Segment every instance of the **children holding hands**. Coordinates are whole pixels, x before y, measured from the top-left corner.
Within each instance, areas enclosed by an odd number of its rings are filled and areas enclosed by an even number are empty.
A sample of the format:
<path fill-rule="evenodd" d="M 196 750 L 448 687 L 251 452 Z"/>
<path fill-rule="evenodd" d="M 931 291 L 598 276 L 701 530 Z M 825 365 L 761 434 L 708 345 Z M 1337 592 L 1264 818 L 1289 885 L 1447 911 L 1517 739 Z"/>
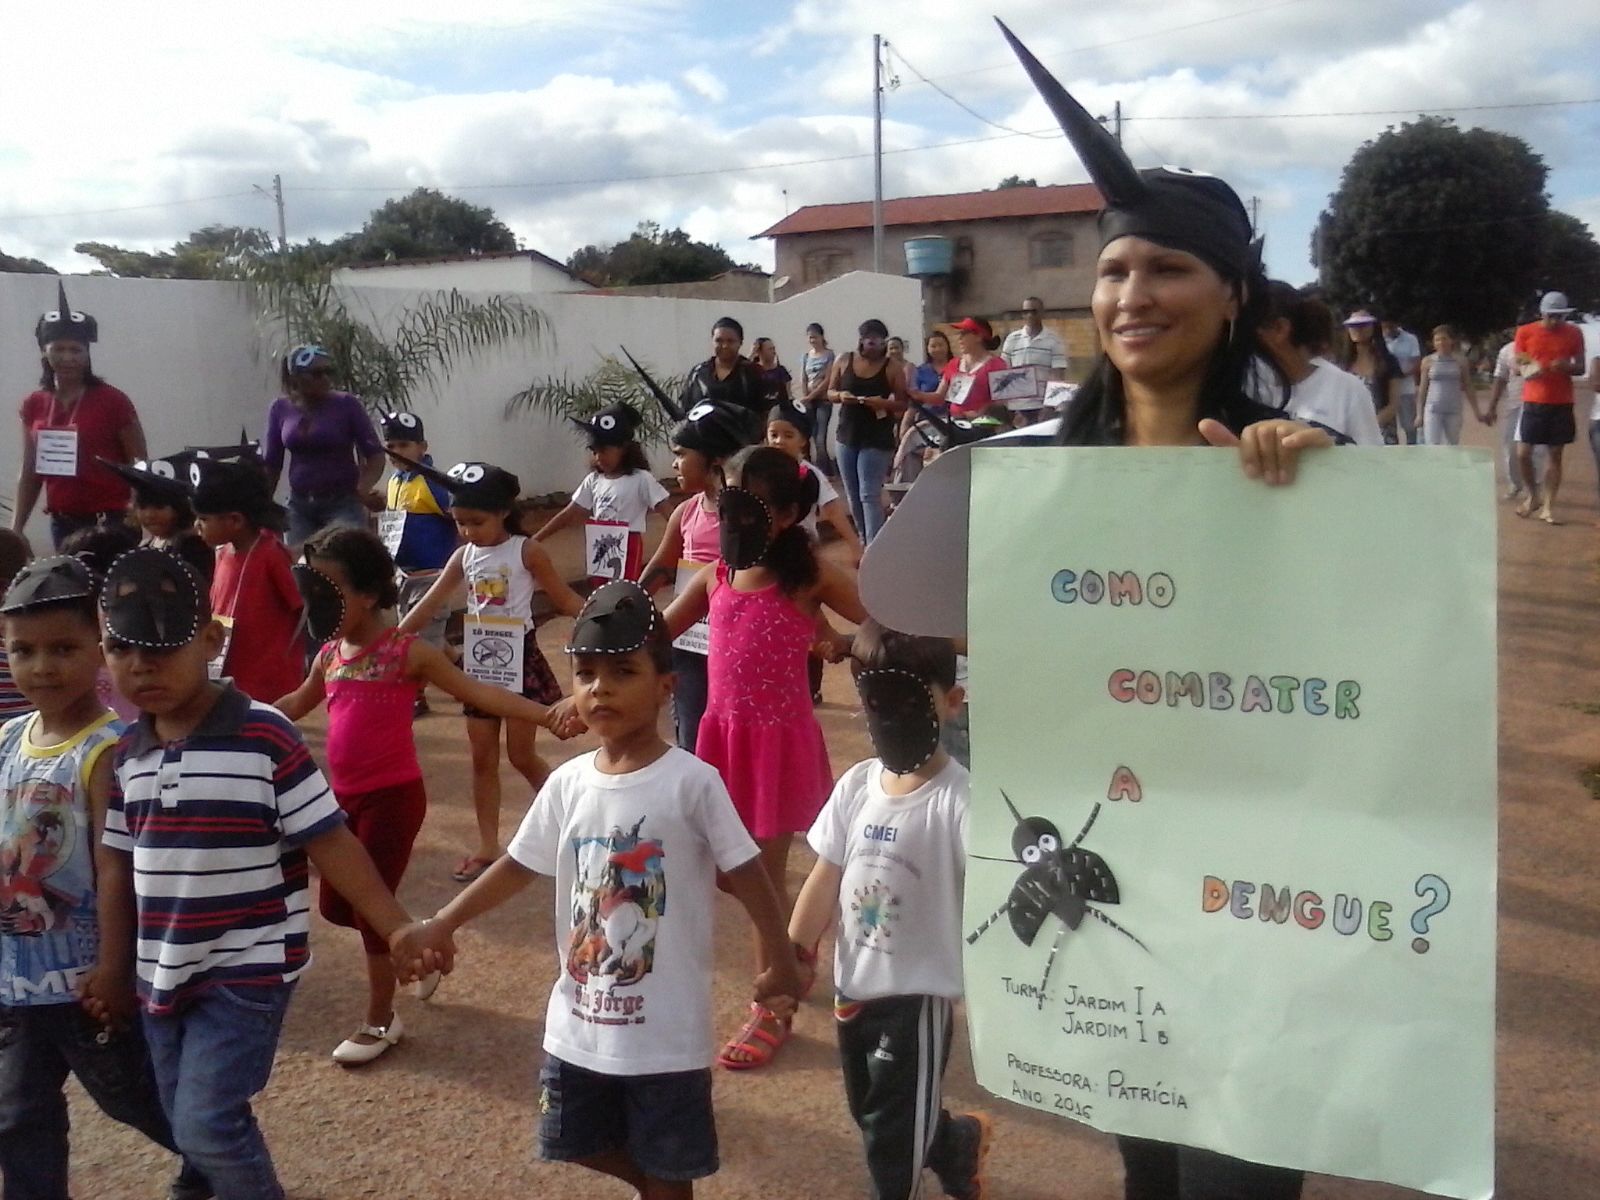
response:
<path fill-rule="evenodd" d="M 573 1162 L 627 1182 L 646 1200 L 680 1200 L 693 1196 L 693 1181 L 718 1169 L 717 1144 L 711 1105 L 713 907 L 718 875 L 751 916 L 769 964 L 755 980 L 756 1000 L 790 1012 L 800 985 L 776 892 L 716 770 L 659 737 L 658 722 L 672 690 L 670 643 L 663 617 L 639 585 L 619 580 L 599 588 L 584 606 L 571 633 L 576 709 L 602 746 L 559 767 L 550 775 L 504 855 L 435 917 L 402 930 L 391 940 L 402 978 L 417 977 L 451 953 L 453 931 L 518 894 L 539 874 L 555 876 L 558 976 L 546 1009 L 538 1143 L 542 1159 Z"/>

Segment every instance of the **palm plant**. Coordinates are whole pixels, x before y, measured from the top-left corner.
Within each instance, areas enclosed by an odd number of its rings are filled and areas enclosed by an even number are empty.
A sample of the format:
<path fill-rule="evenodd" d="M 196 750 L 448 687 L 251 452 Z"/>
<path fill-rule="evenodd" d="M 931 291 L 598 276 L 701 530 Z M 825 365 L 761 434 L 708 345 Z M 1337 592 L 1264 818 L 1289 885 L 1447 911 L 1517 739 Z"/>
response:
<path fill-rule="evenodd" d="M 564 373 L 560 377 L 548 376 L 515 393 L 505 404 L 505 414 L 508 418 L 523 412 L 540 412 L 558 421 L 567 417 L 583 420 L 606 406 L 620 402 L 629 404 L 644 419 L 636 439 L 647 445 L 664 444 L 673 424 L 644 387 L 638 374 L 630 364 L 611 354 L 600 354 L 598 366 L 585 377 L 574 380 Z M 685 376 L 664 376 L 651 371 L 669 396 L 677 396 L 683 387 Z"/>
<path fill-rule="evenodd" d="M 329 352 L 341 383 L 375 410 L 408 409 L 420 387 L 441 385 L 461 361 L 509 343 L 526 342 L 536 347 L 555 340 L 546 315 L 516 297 L 497 295 L 482 301 L 469 300 L 455 289 L 436 291 L 403 310 L 386 337 L 369 305 L 356 303 L 332 283 L 332 266 L 292 253 L 249 256 L 241 262 L 237 276 L 250 288 L 258 308 L 263 335 L 271 342 L 284 341 L 282 352 L 295 344 L 317 344 Z"/>

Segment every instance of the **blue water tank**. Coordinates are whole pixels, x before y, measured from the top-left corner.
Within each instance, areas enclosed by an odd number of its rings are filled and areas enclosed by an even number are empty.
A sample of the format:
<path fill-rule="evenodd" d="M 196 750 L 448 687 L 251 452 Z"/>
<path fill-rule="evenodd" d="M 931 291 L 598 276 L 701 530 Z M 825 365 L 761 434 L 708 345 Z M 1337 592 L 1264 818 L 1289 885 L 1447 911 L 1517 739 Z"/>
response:
<path fill-rule="evenodd" d="M 951 238 L 940 236 L 925 236 L 906 240 L 904 246 L 907 275 L 917 277 L 948 275 L 953 271 L 954 243 Z"/>

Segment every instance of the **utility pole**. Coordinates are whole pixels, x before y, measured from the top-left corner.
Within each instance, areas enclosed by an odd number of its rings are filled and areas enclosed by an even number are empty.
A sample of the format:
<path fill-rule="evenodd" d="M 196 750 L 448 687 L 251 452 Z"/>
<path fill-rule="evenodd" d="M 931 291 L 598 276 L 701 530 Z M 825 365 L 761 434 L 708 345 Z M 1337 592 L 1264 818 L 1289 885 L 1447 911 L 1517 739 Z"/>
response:
<path fill-rule="evenodd" d="M 874 154 L 874 187 L 872 213 L 873 221 L 873 271 L 881 274 L 883 267 L 883 239 L 884 235 L 883 212 L 882 123 L 883 100 L 882 55 L 883 40 L 880 34 L 873 35 L 873 132 Z"/>
<path fill-rule="evenodd" d="M 1123 144 L 1123 133 L 1122 128 L 1123 122 L 1121 101 L 1117 100 L 1114 104 L 1113 117 L 1113 130 L 1115 138 L 1119 146 Z"/>
<path fill-rule="evenodd" d="M 271 192 L 259 185 L 252 185 L 253 190 L 267 196 L 273 200 L 276 209 L 279 251 L 286 251 L 287 247 L 285 206 L 281 174 L 274 174 Z"/>
<path fill-rule="evenodd" d="M 1249 202 L 1249 206 L 1251 229 L 1252 235 L 1259 234 L 1259 221 L 1260 199 L 1259 195 L 1252 195 Z"/>

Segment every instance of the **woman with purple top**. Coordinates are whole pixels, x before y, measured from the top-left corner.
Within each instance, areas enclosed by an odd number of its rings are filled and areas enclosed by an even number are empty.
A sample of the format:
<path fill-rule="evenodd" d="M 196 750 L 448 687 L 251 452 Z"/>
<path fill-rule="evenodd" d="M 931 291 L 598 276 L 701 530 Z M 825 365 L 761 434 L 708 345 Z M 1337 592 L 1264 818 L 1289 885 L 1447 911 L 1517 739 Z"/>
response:
<path fill-rule="evenodd" d="M 316 345 L 300 345 L 284 356 L 280 370 L 284 393 L 272 403 L 263 442 L 263 458 L 274 490 L 283 470 L 285 454 L 290 455 L 287 546 L 295 550 L 319 530 L 332 525 L 366 527 L 367 513 L 361 498 L 371 491 L 384 470 L 385 451 L 358 396 L 332 389 L 333 369 L 329 352 Z"/>

